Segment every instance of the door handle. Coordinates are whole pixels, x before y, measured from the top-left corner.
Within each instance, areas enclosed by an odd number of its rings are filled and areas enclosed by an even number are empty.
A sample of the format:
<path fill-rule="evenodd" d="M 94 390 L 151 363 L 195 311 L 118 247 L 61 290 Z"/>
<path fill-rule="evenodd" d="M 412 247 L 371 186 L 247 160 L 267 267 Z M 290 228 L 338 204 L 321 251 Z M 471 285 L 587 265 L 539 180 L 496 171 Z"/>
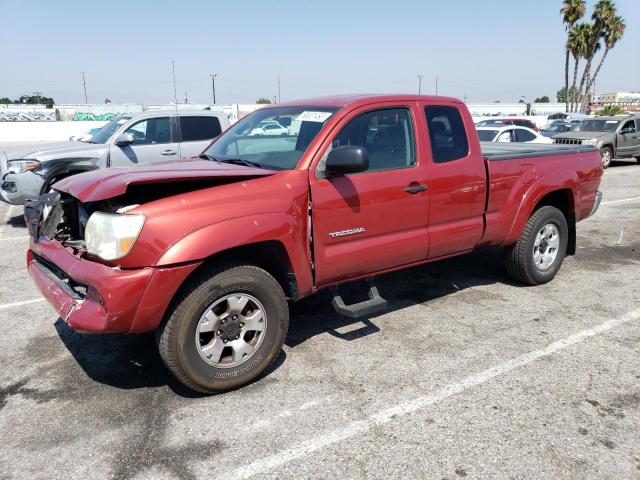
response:
<path fill-rule="evenodd" d="M 171 155 L 175 155 L 177 152 L 173 150 L 165 150 L 161 152 L 161 154 L 167 156 Z"/>
<path fill-rule="evenodd" d="M 404 188 L 404 191 L 408 193 L 417 193 L 428 190 L 428 186 L 420 184 L 421 185 L 414 185 Z"/>

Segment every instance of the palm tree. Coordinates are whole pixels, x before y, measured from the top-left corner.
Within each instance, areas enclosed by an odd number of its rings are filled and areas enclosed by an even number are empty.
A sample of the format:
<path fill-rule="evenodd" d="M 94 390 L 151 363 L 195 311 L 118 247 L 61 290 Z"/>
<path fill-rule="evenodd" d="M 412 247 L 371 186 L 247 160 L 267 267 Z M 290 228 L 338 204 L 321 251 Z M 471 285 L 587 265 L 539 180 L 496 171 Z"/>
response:
<path fill-rule="evenodd" d="M 586 92 L 588 92 L 594 83 L 599 72 L 609 52 L 621 39 L 624 34 L 626 26 L 621 16 L 614 16 L 607 20 L 604 26 L 604 41 L 605 49 L 602 57 L 594 73 L 586 87 Z M 586 105 L 586 99 L 583 99 L 582 108 L 584 109 Z M 615 6 L 614 8 L 614 14 L 615 12 Z"/>
<path fill-rule="evenodd" d="M 588 90 L 584 87 L 591 84 L 591 68 L 594 57 L 601 47 L 600 41 L 602 34 L 602 32 L 594 22 L 590 24 L 586 24 L 584 34 L 585 35 L 584 56 L 586 63 L 578 92 L 579 97 L 578 101 L 580 105 L 584 105 L 588 96 Z"/>
<path fill-rule="evenodd" d="M 563 21 L 565 24 L 565 29 L 568 33 L 572 29 L 576 22 L 582 18 L 586 12 L 586 5 L 584 0 L 563 0 L 563 6 L 560 12 L 563 17 Z M 565 69 L 565 87 L 568 94 L 569 91 L 569 70 L 570 50 L 567 44 L 566 52 Z M 569 100 L 567 94 L 566 105 L 567 112 L 569 107 Z"/>
<path fill-rule="evenodd" d="M 574 59 L 574 65 L 573 80 L 571 88 L 567 90 L 567 103 L 569 106 L 567 111 L 575 111 L 577 104 L 579 101 L 579 95 L 576 95 L 577 89 L 577 79 L 580 59 L 586 57 L 587 43 L 590 32 L 587 24 L 581 23 L 576 25 L 569 31 L 567 45 Z"/>

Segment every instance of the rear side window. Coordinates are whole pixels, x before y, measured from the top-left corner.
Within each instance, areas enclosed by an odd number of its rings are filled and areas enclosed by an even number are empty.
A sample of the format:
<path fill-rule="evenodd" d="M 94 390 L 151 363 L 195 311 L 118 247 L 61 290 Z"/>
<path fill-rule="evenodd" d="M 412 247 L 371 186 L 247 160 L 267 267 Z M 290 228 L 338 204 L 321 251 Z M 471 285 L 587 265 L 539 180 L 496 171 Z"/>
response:
<path fill-rule="evenodd" d="M 427 106 L 425 110 L 432 152 L 433 159 L 435 163 L 442 163 L 452 161 L 467 156 L 469 149 L 466 132 L 461 115 L 458 109 L 454 107 L 444 106 Z"/>
<path fill-rule="evenodd" d="M 516 141 L 519 142 L 527 142 L 532 141 L 536 139 L 536 136 L 530 132 L 526 130 L 520 129 L 516 129 L 515 131 Z"/>
<path fill-rule="evenodd" d="M 204 116 L 200 117 L 196 116 L 190 117 L 179 117 L 181 134 L 182 134 L 182 142 L 209 140 L 221 134 L 221 126 L 218 118 L 214 116 Z"/>

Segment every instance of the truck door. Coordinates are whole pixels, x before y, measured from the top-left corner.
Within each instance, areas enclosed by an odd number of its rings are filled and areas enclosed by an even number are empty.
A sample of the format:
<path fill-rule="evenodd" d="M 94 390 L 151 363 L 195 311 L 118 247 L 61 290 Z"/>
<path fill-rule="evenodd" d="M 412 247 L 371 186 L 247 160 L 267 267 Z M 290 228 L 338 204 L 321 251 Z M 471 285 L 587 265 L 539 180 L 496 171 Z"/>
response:
<path fill-rule="evenodd" d="M 415 118 L 417 111 L 415 105 L 384 104 L 384 109 L 378 104 L 377 108 L 363 107 L 352 112 L 343 119 L 320 148 L 321 156 L 312 166 L 310 176 L 316 284 L 321 285 L 426 259 L 428 252 L 427 220 L 428 212 L 428 171 L 424 161 L 424 153 L 416 142 L 417 132 Z M 369 156 L 369 169 L 363 172 L 326 178 L 323 166 L 330 149 L 346 145 L 365 146 Z"/>
<path fill-rule="evenodd" d="M 110 145 L 110 166 L 115 167 L 129 166 L 154 161 L 178 159 L 178 144 L 173 137 L 175 130 L 172 126 L 172 117 L 146 118 L 134 123 L 122 133 L 133 134 L 134 142 L 127 146 Z"/>
<path fill-rule="evenodd" d="M 616 155 L 623 157 L 632 156 L 639 151 L 640 137 L 635 124 L 634 120 L 629 120 L 623 123 L 622 127 L 617 135 L 617 144 Z"/>
<path fill-rule="evenodd" d="M 486 197 L 486 174 L 484 162 L 471 118 L 460 103 L 424 103 L 422 114 L 426 120 L 428 133 L 424 139 L 429 146 L 429 170 L 430 174 L 429 191 L 429 224 L 428 228 L 430 245 L 429 258 L 437 258 L 471 249 L 480 241 L 484 228 L 484 216 Z"/>

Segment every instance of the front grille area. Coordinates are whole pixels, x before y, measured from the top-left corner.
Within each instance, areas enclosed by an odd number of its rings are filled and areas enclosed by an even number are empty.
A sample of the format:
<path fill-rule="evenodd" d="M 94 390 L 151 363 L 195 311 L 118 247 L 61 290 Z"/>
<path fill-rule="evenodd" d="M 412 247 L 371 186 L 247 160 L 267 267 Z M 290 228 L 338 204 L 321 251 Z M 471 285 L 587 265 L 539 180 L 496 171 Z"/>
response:
<path fill-rule="evenodd" d="M 74 280 L 54 264 L 46 260 L 40 256 L 34 253 L 33 256 L 36 263 L 42 271 L 71 297 L 77 300 L 83 300 L 87 295 L 87 286 Z"/>
<path fill-rule="evenodd" d="M 556 144 L 563 144 L 578 145 L 582 144 L 583 141 L 579 139 L 563 138 L 554 138 L 553 141 Z"/>

